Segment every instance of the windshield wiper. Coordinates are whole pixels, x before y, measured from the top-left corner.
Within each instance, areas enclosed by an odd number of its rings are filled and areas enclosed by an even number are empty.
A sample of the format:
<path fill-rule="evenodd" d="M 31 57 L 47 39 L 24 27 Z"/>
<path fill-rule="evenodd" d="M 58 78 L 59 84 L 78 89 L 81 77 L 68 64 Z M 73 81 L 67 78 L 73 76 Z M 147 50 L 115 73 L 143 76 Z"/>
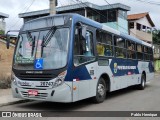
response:
<path fill-rule="evenodd" d="M 32 46 L 31 56 L 33 56 L 35 45 L 35 37 L 36 36 L 32 37 L 31 32 L 27 31 L 29 32 L 26 32 L 26 33 L 30 46 Z"/>
<path fill-rule="evenodd" d="M 32 42 L 32 47 L 31 56 L 33 56 L 35 45 L 35 35 Z"/>
<path fill-rule="evenodd" d="M 46 35 L 43 39 L 41 46 L 44 47 L 46 47 L 49 42 L 51 38 L 54 34 L 56 30 L 56 28 L 57 27 L 53 26 Z"/>
<path fill-rule="evenodd" d="M 28 32 L 26 32 L 27 38 L 29 42 L 30 46 L 32 46 L 34 39 L 33 39 L 31 34 L 28 30 Z"/>
<path fill-rule="evenodd" d="M 44 49 L 44 47 L 46 47 L 49 42 L 51 38 L 54 34 L 56 30 L 56 29 L 55 25 L 54 27 L 52 27 L 46 35 L 45 38 L 43 35 L 43 38 L 41 46 L 41 57 L 42 57 Z"/>

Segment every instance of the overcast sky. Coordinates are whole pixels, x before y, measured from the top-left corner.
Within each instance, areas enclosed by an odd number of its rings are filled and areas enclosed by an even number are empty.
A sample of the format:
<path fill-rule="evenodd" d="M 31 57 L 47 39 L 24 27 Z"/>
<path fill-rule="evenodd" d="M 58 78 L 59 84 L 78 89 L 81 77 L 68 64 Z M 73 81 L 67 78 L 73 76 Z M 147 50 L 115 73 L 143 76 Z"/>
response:
<path fill-rule="evenodd" d="M 21 13 L 33 11 L 47 9 L 49 8 L 49 0 L 4 0 L 0 0 L 0 12 L 2 12 L 8 14 L 9 14 L 9 18 L 6 19 L 7 26 L 7 30 L 20 29 L 23 23 L 23 20 L 19 18 L 18 19 L 18 14 Z M 136 0 L 107 0 L 110 4 L 115 3 L 121 3 L 127 5 L 131 7 L 131 11 L 128 12 L 128 14 L 136 13 L 149 12 L 150 15 L 157 28 L 159 28 L 160 30 L 160 1 L 158 0 L 144 0 L 146 1 L 150 1 L 157 2 L 159 5 L 148 4 L 143 2 L 139 2 Z M 58 0 L 58 4 L 59 6 L 63 5 L 67 5 L 74 2 L 71 0 Z M 91 2 L 100 5 L 105 5 L 108 3 L 104 0 L 88 0 L 89 2 Z M 82 1 L 87 1 L 85 0 Z"/>

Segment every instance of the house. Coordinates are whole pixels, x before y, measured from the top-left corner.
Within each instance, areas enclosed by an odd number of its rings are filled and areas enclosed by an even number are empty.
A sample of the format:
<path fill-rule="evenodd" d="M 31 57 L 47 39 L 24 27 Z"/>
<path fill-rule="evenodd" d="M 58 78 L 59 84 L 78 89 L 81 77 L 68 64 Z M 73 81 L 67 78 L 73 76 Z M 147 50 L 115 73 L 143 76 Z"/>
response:
<path fill-rule="evenodd" d="M 155 26 L 148 12 L 144 13 L 141 13 L 128 15 L 127 20 L 128 18 L 129 26 L 129 34 L 140 39 L 144 41 L 152 44 L 152 28 L 155 27 Z"/>
<path fill-rule="evenodd" d="M 109 5 L 105 5 L 99 6 L 89 2 L 83 2 L 85 3 L 80 3 L 68 5 L 66 6 L 56 7 L 56 12 L 57 14 L 68 13 L 77 13 L 81 15 L 89 18 L 106 25 L 111 27 L 124 33 L 127 33 L 128 35 L 128 28 L 127 13 L 130 9 L 130 7 L 120 3 L 113 4 Z M 24 19 L 24 22 L 26 22 L 28 21 L 36 18 L 50 15 L 49 10 L 49 9 L 45 10 L 35 11 L 33 12 L 21 13 L 20 12 L 19 17 Z"/>
<path fill-rule="evenodd" d="M 6 26 L 5 19 L 6 18 L 10 17 L 8 16 L 10 15 L 0 12 L 0 34 L 4 34 Z"/>

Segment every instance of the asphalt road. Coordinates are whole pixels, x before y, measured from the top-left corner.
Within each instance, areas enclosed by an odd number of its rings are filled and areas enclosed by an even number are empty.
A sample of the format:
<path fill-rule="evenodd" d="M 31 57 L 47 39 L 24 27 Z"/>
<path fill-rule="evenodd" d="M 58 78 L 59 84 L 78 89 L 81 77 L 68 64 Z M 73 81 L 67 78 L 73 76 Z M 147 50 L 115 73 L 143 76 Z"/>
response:
<path fill-rule="evenodd" d="M 96 104 L 92 103 L 90 99 L 83 100 L 75 103 L 66 104 L 49 102 L 43 102 L 35 101 L 24 103 L 17 104 L 6 106 L 0 107 L 0 111 L 48 111 L 48 115 L 56 115 L 57 117 L 68 113 L 58 112 L 54 113 L 53 111 L 160 111 L 160 74 L 156 74 L 154 79 L 151 83 L 147 84 L 145 90 L 137 90 L 132 87 L 118 91 L 113 92 L 108 94 L 107 98 L 104 102 L 100 104 Z M 152 118 L 143 118 L 135 117 L 137 118 L 129 117 L 124 117 L 126 118 L 121 118 L 119 119 L 126 120 L 136 120 L 140 119 L 149 120 Z M 81 119 L 90 119 L 95 120 L 93 119 L 98 119 L 97 117 L 91 118 L 84 118 L 84 117 Z M 75 118 L 63 117 L 65 118 L 61 118 L 62 119 L 73 119 Z M 95 114 L 91 112 L 87 113 L 85 114 Z M 111 118 L 109 119 L 117 120 L 117 118 Z M 160 118 L 155 118 L 153 119 L 159 120 Z M 106 120 L 106 118 L 102 118 L 100 119 L 105 119 Z M 48 118 L 46 119 L 50 119 L 52 118 Z M 55 119 L 59 119 L 59 118 L 55 118 Z M 117 112 L 113 113 L 116 114 L 116 113 Z M 41 118 L 36 118 L 39 119 Z"/>

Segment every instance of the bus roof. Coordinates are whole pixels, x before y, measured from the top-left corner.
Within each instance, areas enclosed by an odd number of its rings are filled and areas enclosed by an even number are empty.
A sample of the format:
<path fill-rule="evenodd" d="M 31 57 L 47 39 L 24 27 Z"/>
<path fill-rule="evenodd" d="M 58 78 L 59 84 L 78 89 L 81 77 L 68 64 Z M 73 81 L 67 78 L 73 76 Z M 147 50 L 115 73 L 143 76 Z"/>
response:
<path fill-rule="evenodd" d="M 22 31 L 25 26 L 26 25 L 31 23 L 35 25 L 28 25 L 28 27 L 29 27 L 33 28 L 31 27 L 36 25 L 36 27 L 37 25 L 36 24 L 37 21 L 44 21 L 42 20 L 47 21 L 45 20 L 49 21 L 48 20 L 51 22 L 48 22 L 53 24 L 53 19 L 49 19 L 55 17 L 60 17 L 71 16 L 72 18 L 75 22 L 79 21 L 81 22 L 97 28 L 100 29 L 101 29 L 108 32 L 118 35 L 126 39 L 129 39 L 130 40 L 146 46 L 151 47 L 152 45 L 143 41 L 139 39 L 129 35 L 121 32 L 110 27 L 105 25 L 100 24 L 102 23 L 97 22 L 85 17 L 75 13 L 67 13 L 63 14 L 59 14 L 48 16 L 43 17 L 32 20 L 25 23 L 23 27 L 22 26 Z"/>

